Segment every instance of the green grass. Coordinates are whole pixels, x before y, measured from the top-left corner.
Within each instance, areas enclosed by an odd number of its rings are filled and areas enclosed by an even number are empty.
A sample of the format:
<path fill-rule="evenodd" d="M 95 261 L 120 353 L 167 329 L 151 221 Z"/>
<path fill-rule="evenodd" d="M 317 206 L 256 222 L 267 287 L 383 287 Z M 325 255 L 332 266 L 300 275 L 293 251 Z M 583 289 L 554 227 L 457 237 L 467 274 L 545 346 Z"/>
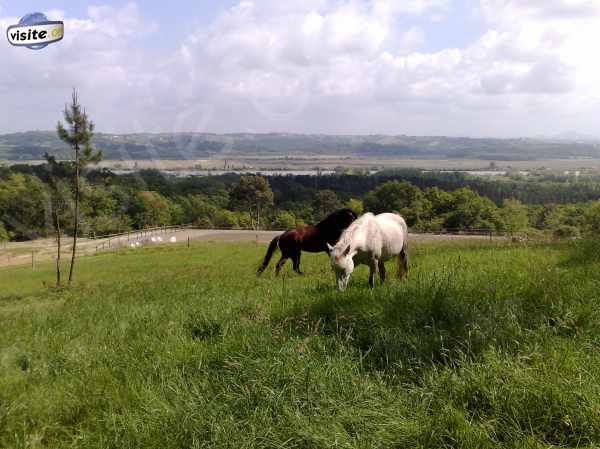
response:
<path fill-rule="evenodd" d="M 303 278 L 290 272 L 276 280 L 271 271 L 258 279 L 253 273 L 266 248 L 252 244 L 202 243 L 195 246 L 145 249 L 80 258 L 75 287 L 59 291 L 42 285 L 52 280 L 52 267 L 0 269 L 0 447 L 169 448 L 209 447 L 366 448 L 500 448 L 597 447 L 600 443 L 600 245 L 589 243 L 529 246 L 445 243 L 413 247 L 409 280 L 367 289 L 367 270 L 357 269 L 346 292 L 338 292 L 325 255 L 303 255 Z"/>

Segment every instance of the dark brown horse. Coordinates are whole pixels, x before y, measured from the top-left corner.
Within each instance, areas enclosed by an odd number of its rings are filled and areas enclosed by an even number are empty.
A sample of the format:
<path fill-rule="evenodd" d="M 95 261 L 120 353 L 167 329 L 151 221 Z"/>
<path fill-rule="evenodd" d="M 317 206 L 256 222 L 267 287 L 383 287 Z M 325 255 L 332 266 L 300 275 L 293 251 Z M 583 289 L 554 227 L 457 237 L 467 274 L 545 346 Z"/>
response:
<path fill-rule="evenodd" d="M 316 225 L 306 225 L 287 231 L 273 239 L 270 244 L 264 259 L 257 272 L 259 276 L 267 267 L 277 247 L 281 250 L 281 257 L 276 266 L 276 274 L 278 275 L 282 267 L 289 257 L 293 262 L 293 268 L 298 274 L 302 274 L 300 270 L 300 261 L 301 251 L 314 252 L 314 253 L 323 252 L 329 253 L 328 244 L 333 246 L 339 239 L 342 232 L 357 218 L 357 214 L 351 209 L 345 208 L 337 211 L 331 214 Z"/>

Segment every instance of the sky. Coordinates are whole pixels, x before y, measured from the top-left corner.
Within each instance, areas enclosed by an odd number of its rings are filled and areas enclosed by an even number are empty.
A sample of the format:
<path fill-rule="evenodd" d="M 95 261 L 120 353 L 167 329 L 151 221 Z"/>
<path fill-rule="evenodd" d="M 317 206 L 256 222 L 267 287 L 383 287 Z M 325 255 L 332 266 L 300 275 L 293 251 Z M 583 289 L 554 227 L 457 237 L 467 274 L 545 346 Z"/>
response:
<path fill-rule="evenodd" d="M 542 137 L 571 136 L 600 138 L 600 58 L 596 55 L 600 34 L 600 0 L 201 0 L 124 2 L 115 0 L 92 2 L 65 0 L 0 0 L 0 133 L 54 129 L 73 88 L 77 88 L 81 101 L 100 132 L 114 133 L 195 131 L 202 132 L 427 135 L 482 137 Z M 10 46 L 5 36 L 7 27 L 16 23 L 24 14 L 37 11 L 45 12 L 49 19 L 65 21 L 65 39 L 38 51 Z"/>

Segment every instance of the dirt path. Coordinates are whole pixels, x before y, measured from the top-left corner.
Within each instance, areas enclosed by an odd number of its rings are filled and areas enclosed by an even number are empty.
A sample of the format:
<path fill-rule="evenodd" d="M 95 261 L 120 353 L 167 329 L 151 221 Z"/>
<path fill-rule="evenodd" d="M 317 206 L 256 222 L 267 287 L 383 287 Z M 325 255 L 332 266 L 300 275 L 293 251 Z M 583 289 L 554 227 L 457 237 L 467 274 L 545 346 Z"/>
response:
<path fill-rule="evenodd" d="M 262 243 L 267 243 L 273 238 L 281 233 L 281 231 L 220 230 L 181 229 L 183 230 L 154 231 L 146 233 L 139 232 L 112 238 L 100 239 L 90 239 L 82 238 L 78 240 L 78 256 L 89 255 L 126 247 L 137 247 L 175 244 L 189 241 L 227 241 L 231 242 L 244 241 Z M 56 259 L 56 244 L 54 239 L 47 238 L 24 242 L 12 242 L 0 244 L 0 267 L 24 265 L 31 265 Z M 438 241 L 471 240 L 489 240 L 489 236 L 418 234 L 410 234 L 410 240 L 419 242 Z M 61 253 L 64 260 L 69 259 L 71 252 L 71 240 L 65 237 Z M 494 237 L 495 240 L 503 237 Z"/>

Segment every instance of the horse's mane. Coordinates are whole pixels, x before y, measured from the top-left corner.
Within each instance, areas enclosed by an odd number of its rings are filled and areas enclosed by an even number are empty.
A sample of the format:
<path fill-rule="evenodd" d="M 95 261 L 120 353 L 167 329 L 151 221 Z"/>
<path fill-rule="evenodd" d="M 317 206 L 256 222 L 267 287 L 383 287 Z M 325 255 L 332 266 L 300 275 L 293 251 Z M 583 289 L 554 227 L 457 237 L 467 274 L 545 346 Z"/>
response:
<path fill-rule="evenodd" d="M 336 211 L 332 213 L 315 225 L 317 227 L 327 227 L 331 226 L 340 222 L 341 218 L 345 216 L 350 215 L 355 219 L 357 218 L 357 214 L 351 209 L 347 208 L 343 208 Z"/>
<path fill-rule="evenodd" d="M 352 242 L 354 235 L 357 230 L 362 224 L 365 218 L 374 216 L 370 213 L 368 213 L 363 215 L 357 219 L 347 228 L 342 233 L 339 240 L 335 246 L 337 247 L 344 248 Z"/>

